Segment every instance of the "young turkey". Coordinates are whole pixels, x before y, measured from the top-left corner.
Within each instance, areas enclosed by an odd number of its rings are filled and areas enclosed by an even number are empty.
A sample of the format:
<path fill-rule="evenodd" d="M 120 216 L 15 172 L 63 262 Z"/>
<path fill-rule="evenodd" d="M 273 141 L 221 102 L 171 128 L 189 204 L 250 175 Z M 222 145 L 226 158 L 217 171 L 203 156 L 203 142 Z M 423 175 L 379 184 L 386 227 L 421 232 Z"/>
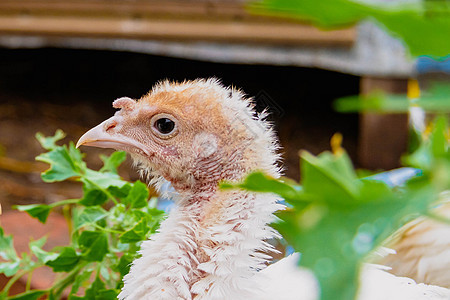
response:
<path fill-rule="evenodd" d="M 280 177 L 280 170 L 277 165 L 279 157 L 276 153 L 278 146 L 273 130 L 264 120 L 264 115 L 256 116 L 251 103 L 239 90 L 224 87 L 215 79 L 174 83 L 165 81 L 157 85 L 138 101 L 126 97 L 114 101 L 113 106 L 120 110 L 112 117 L 92 129 L 80 138 L 78 145 L 94 146 L 124 150 L 130 153 L 139 169 L 158 189 L 167 179 L 177 191 L 173 196 L 177 206 L 162 224 L 158 233 L 142 244 L 141 257 L 134 261 L 129 274 L 125 276 L 121 299 L 317 299 L 318 288 L 313 276 L 308 272 L 296 267 L 297 256 L 292 256 L 266 268 L 273 247 L 265 241 L 278 235 L 268 224 L 274 220 L 273 212 L 283 208 L 275 195 L 240 191 L 218 190 L 218 182 L 225 181 L 238 182 L 253 170 L 260 170 L 274 177 Z M 398 278 L 375 267 L 366 266 L 362 274 L 362 286 L 359 299 L 450 299 L 450 292 L 442 288 L 420 284 L 404 278 Z"/>

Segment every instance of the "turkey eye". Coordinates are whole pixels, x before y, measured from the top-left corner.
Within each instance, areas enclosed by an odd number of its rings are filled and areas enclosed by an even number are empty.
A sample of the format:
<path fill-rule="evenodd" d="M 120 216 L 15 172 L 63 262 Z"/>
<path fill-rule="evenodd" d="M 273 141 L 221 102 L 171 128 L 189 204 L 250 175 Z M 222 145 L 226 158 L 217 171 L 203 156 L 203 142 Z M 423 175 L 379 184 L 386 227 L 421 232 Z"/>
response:
<path fill-rule="evenodd" d="M 175 122 L 171 120 L 168 118 L 161 118 L 157 120 L 156 120 L 154 124 L 155 128 L 162 134 L 169 134 L 174 130 L 175 126 Z"/>
<path fill-rule="evenodd" d="M 165 113 L 160 113 L 153 116 L 150 121 L 152 131 L 158 138 L 167 140 L 177 135 L 179 130 L 178 127 L 178 120 L 173 116 L 169 114 Z"/>

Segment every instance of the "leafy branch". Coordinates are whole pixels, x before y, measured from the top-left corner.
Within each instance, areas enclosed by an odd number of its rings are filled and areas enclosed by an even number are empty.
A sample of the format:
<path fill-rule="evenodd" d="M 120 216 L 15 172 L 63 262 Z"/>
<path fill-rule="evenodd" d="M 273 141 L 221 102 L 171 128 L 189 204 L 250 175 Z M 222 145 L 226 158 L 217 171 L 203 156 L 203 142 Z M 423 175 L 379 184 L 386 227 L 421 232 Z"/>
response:
<path fill-rule="evenodd" d="M 130 183 L 120 178 L 117 171 L 118 166 L 126 159 L 125 152 L 114 152 L 110 157 L 102 156 L 104 165 L 98 172 L 87 168 L 80 151 L 72 144 L 59 146 L 55 143 L 64 137 L 63 131 L 57 131 L 53 137 L 46 137 L 37 133 L 37 139 L 47 152 L 38 156 L 37 160 L 48 163 L 51 167 L 40 175 L 45 182 L 55 182 L 67 180 L 74 180 L 82 183 L 83 197 L 79 199 L 69 199 L 49 204 L 37 204 L 17 206 L 16 208 L 45 223 L 51 210 L 59 206 L 68 207 L 71 244 L 48 251 L 43 249 L 46 242 L 46 237 L 29 243 L 29 253 L 23 253 L 19 256 L 13 246 L 13 237 L 4 234 L 4 230 L 0 227 L 0 256 L 3 260 L 0 264 L 0 273 L 11 278 L 0 294 L 0 299 L 25 299 L 33 300 L 45 296 L 49 299 L 60 299 L 63 293 L 70 288 L 68 299 L 116 299 L 122 284 L 122 278 L 128 272 L 131 262 L 138 256 L 137 252 L 142 241 L 147 239 L 158 227 L 165 215 L 155 207 L 156 201 L 148 201 L 150 194 L 146 185 L 139 181 Z M 34 270 L 44 266 L 51 267 L 55 273 L 61 274 L 48 290 L 31 290 L 29 281 Z M 25 275 L 29 278 L 25 292 L 18 295 L 10 296 L 9 291 L 13 284 Z"/>
<path fill-rule="evenodd" d="M 241 188 L 252 191 L 275 193 L 284 198 L 290 207 L 278 214 L 280 221 L 273 225 L 294 249 L 302 254 L 300 264 L 311 269 L 316 276 L 321 287 L 321 299 L 334 299 L 341 300 L 354 299 L 358 288 L 358 280 L 362 263 L 391 235 L 407 222 L 422 215 L 432 215 L 430 209 L 437 203 L 440 193 L 450 188 L 450 152 L 447 137 L 447 124 L 445 118 L 439 118 L 433 125 L 432 133 L 422 143 L 414 153 L 404 157 L 405 164 L 421 170 L 421 174 L 409 180 L 401 187 L 391 187 L 374 177 L 358 178 L 349 158 L 343 149 L 334 145 L 334 153 L 325 152 L 316 157 L 306 151 L 301 153 L 301 184 L 271 178 L 261 173 L 252 173 L 240 184 L 223 184 L 221 188 Z M 441 216 L 440 221 L 450 222 Z"/>

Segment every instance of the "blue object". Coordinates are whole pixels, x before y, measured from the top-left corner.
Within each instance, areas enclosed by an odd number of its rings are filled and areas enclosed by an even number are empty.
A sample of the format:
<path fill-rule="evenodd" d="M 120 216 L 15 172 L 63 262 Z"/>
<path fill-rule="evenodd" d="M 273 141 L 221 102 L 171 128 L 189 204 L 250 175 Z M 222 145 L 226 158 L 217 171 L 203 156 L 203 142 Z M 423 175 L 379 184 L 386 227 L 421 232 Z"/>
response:
<path fill-rule="evenodd" d="M 157 208 L 166 212 L 166 213 L 170 212 L 170 211 L 175 205 L 174 201 L 171 198 L 167 197 L 159 197 L 158 199 Z M 168 181 L 162 185 L 161 190 L 161 194 L 169 194 L 175 192 L 175 191 L 171 185 Z"/>
<path fill-rule="evenodd" d="M 432 58 L 428 56 L 422 56 L 417 59 L 416 64 L 417 73 L 422 74 L 433 72 L 442 72 L 450 74 L 450 56 L 448 56 L 441 60 L 437 60 Z"/>
<path fill-rule="evenodd" d="M 377 174 L 372 176 L 366 177 L 363 179 L 376 180 L 382 181 L 390 187 L 402 186 L 406 181 L 414 177 L 420 176 L 423 173 L 420 169 L 404 167 L 405 168 L 401 168 Z"/>

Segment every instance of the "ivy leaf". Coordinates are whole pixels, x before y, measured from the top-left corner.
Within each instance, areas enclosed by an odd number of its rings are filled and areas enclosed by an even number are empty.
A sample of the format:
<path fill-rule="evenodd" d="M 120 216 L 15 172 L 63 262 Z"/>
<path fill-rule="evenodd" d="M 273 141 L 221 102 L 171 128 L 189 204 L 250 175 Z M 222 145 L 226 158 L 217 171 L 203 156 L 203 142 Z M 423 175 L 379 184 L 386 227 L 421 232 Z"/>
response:
<path fill-rule="evenodd" d="M 118 263 L 114 268 L 117 271 L 122 275 L 120 276 L 124 276 L 129 273 L 132 261 L 135 259 L 135 256 L 130 254 L 125 254 L 121 256 Z"/>
<path fill-rule="evenodd" d="M 303 152 L 301 158 L 301 163 L 302 185 L 305 193 L 312 194 L 322 198 L 322 200 L 335 202 L 340 201 L 351 201 L 357 196 L 358 188 L 357 176 L 354 171 L 350 160 L 347 154 L 343 153 L 338 155 L 334 155 L 328 152 L 325 152 L 316 157 L 307 152 Z"/>
<path fill-rule="evenodd" d="M 13 261 L 18 260 L 18 257 L 13 244 L 13 238 L 11 235 L 7 236 L 4 235 L 4 230 L 0 226 L 0 257 L 1 257 L 6 260 L 10 260 Z"/>
<path fill-rule="evenodd" d="M 105 165 L 100 169 L 100 172 L 109 172 L 117 174 L 117 169 L 120 164 L 126 159 L 126 152 L 124 151 L 116 151 L 109 156 L 101 155 L 100 157 Z"/>
<path fill-rule="evenodd" d="M 94 231 L 83 231 L 79 237 L 78 242 L 82 250 L 83 258 L 88 261 L 102 261 L 104 257 L 108 251 L 108 240 L 106 235 L 104 232 Z"/>
<path fill-rule="evenodd" d="M 16 300 L 36 300 L 40 298 L 45 294 L 48 292 L 44 290 L 33 290 L 27 292 L 12 296 L 11 296 L 7 299 Z"/>
<path fill-rule="evenodd" d="M 87 168 L 84 175 L 81 179 L 87 189 L 97 189 L 99 188 L 107 190 L 111 186 L 115 186 L 120 188 L 128 183 L 126 181 L 122 180 L 119 175 L 111 172 L 98 172 Z"/>
<path fill-rule="evenodd" d="M 235 187 L 243 188 L 247 190 L 259 192 L 270 192 L 275 193 L 281 196 L 285 199 L 294 199 L 298 195 L 298 191 L 290 185 L 285 183 L 281 181 L 270 177 L 260 172 L 255 172 L 248 175 L 242 183 L 239 184 L 223 183 L 219 187 L 223 189 L 237 188 Z"/>
<path fill-rule="evenodd" d="M 145 219 L 141 219 L 134 227 L 127 231 L 122 234 L 119 239 L 121 243 L 132 243 L 141 241 L 145 239 L 146 239 L 146 234 L 148 233 L 149 229 L 149 228 L 146 223 L 147 223 Z"/>
<path fill-rule="evenodd" d="M 85 299 L 96 299 L 96 297 L 99 293 L 100 291 L 105 289 L 105 285 L 98 275 L 97 275 L 94 281 L 90 287 L 91 288 L 87 289 L 85 295 Z"/>
<path fill-rule="evenodd" d="M 96 295 L 95 300 L 116 300 L 119 293 L 119 291 L 114 289 L 108 289 L 110 290 L 103 289 L 105 290 L 100 290 L 98 294 Z"/>
<path fill-rule="evenodd" d="M 44 162 L 50 164 L 50 169 L 49 169 L 41 174 L 41 178 L 46 182 L 53 182 L 62 181 L 72 177 L 79 177 L 86 168 L 85 164 L 82 160 L 82 156 L 78 149 L 77 150 L 72 142 L 68 147 L 64 145 L 53 149 L 49 152 L 42 154 L 36 157 L 36 160 Z"/>
<path fill-rule="evenodd" d="M 132 185 L 128 183 L 121 187 L 113 186 L 108 187 L 108 191 L 114 196 L 120 199 L 123 199 L 127 197 L 132 187 Z"/>
<path fill-rule="evenodd" d="M 38 219 L 41 223 L 45 224 L 49 214 L 52 208 L 51 206 L 43 204 L 33 204 L 29 205 L 21 205 L 15 206 L 16 209 L 20 211 L 26 212 L 32 217 Z"/>
<path fill-rule="evenodd" d="M 66 135 L 62 130 L 58 129 L 55 133 L 55 135 L 50 137 L 46 137 L 41 133 L 40 132 L 36 134 L 36 138 L 44 149 L 48 150 L 52 150 L 61 146 L 56 145 L 56 142 L 64 138 Z"/>
<path fill-rule="evenodd" d="M 97 189 L 91 189 L 93 190 L 89 190 L 85 191 L 84 197 L 79 201 L 79 203 L 85 206 L 90 206 L 101 205 L 107 201 L 108 200 L 108 196 L 102 191 Z"/>
<path fill-rule="evenodd" d="M 142 208 L 147 206 L 147 202 L 149 195 L 149 191 L 146 185 L 140 181 L 136 181 L 133 185 L 127 196 L 122 202 L 126 205 L 130 205 L 131 208 Z"/>
<path fill-rule="evenodd" d="M 80 257 L 76 252 L 74 248 L 70 247 L 64 247 L 61 252 L 56 259 L 52 260 L 46 262 L 46 265 L 51 267 L 52 268 L 54 272 L 68 272 L 72 270 L 78 263 L 80 259 Z"/>
<path fill-rule="evenodd" d="M 83 285 L 83 283 L 87 282 L 91 276 L 91 275 L 93 271 L 90 269 L 83 269 L 76 277 L 72 285 L 72 287 L 70 293 L 71 294 L 76 294 L 81 286 Z"/>
<path fill-rule="evenodd" d="M 86 207 L 85 209 L 79 210 L 77 211 L 73 221 L 74 221 L 74 228 L 77 230 L 86 225 L 89 224 L 97 222 L 107 217 L 108 216 L 108 212 L 104 209 L 98 206 L 93 206 L 91 207 Z"/>
<path fill-rule="evenodd" d="M 30 250 L 36 257 L 41 262 L 45 263 L 51 260 L 55 260 L 58 256 L 58 254 L 53 252 L 48 252 L 42 249 L 43 245 L 47 242 L 47 237 L 43 237 L 43 238 L 33 241 L 30 242 L 29 245 Z"/>
<path fill-rule="evenodd" d="M 18 256 L 14 248 L 12 236 L 5 236 L 4 233 L 3 228 L 0 227 L 0 256 L 4 259 L 9 261 L 5 262 L 0 262 L 0 273 L 4 274 L 8 277 L 13 276 L 19 270 L 21 261 Z"/>
<path fill-rule="evenodd" d="M 150 232 L 153 233 L 155 233 L 157 229 L 159 229 L 160 224 L 166 217 L 167 216 L 165 212 L 161 210 L 154 208 L 152 208 L 147 210 L 147 212 L 151 217 L 148 223 L 147 224 L 150 228 Z"/>
<path fill-rule="evenodd" d="M 13 276 L 13 275 L 17 273 L 17 272 L 20 268 L 20 260 L 15 260 L 11 262 L 4 262 L 0 263 L 0 273 L 2 273 L 7 277 Z"/>

